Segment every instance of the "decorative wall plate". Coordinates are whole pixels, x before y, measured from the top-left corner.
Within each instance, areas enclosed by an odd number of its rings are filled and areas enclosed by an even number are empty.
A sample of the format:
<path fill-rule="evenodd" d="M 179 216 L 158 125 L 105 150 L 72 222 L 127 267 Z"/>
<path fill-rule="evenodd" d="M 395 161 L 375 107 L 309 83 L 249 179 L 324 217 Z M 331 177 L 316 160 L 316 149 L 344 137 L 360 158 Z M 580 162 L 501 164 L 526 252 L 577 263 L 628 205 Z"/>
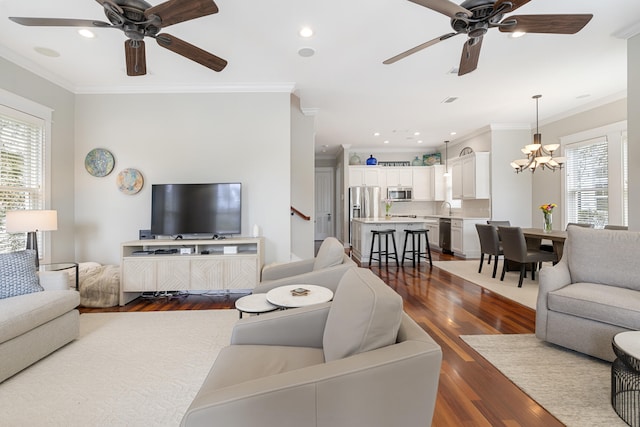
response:
<path fill-rule="evenodd" d="M 142 188 L 144 184 L 144 180 L 141 172 L 136 169 L 128 168 L 123 170 L 118 174 L 117 179 L 117 186 L 121 192 L 128 195 L 132 195 L 138 193 Z"/>
<path fill-rule="evenodd" d="M 85 168 L 92 176 L 99 177 L 104 177 L 111 173 L 115 164 L 114 158 L 111 152 L 105 149 L 97 148 L 90 151 L 85 158 Z"/>

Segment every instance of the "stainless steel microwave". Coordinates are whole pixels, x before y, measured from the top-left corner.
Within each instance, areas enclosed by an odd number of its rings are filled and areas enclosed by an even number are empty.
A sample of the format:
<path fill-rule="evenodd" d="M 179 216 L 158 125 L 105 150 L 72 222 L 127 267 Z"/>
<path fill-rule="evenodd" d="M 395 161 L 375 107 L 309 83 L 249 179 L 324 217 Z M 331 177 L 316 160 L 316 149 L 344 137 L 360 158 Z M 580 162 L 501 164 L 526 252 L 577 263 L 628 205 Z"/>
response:
<path fill-rule="evenodd" d="M 387 199 L 394 201 L 412 201 L 412 187 L 387 187 Z"/>

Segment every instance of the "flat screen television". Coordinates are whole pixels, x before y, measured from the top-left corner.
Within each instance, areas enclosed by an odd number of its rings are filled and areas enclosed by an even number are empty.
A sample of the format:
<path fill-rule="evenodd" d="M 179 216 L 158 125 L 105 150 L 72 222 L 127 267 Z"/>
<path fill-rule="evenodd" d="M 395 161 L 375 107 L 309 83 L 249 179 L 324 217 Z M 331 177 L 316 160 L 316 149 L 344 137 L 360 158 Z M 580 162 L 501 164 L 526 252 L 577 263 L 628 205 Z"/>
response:
<path fill-rule="evenodd" d="M 156 184 L 152 185 L 151 233 L 155 236 L 163 236 L 186 237 L 185 235 L 209 235 L 209 237 L 241 234 L 241 183 L 206 183 L 204 184 Z"/>

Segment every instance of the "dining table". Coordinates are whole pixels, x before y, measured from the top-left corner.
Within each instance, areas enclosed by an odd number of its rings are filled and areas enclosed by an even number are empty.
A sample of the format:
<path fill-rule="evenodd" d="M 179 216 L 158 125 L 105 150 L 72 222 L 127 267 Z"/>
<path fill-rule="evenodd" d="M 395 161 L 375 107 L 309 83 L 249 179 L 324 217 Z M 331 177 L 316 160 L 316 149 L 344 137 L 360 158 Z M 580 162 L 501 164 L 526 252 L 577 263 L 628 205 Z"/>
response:
<path fill-rule="evenodd" d="M 562 258 L 564 243 L 567 237 L 567 232 L 558 230 L 546 231 L 541 228 L 522 228 L 522 231 L 527 242 L 527 247 L 533 249 L 539 249 L 541 244 L 542 240 L 551 240 L 554 252 L 557 256 L 557 261 Z"/>

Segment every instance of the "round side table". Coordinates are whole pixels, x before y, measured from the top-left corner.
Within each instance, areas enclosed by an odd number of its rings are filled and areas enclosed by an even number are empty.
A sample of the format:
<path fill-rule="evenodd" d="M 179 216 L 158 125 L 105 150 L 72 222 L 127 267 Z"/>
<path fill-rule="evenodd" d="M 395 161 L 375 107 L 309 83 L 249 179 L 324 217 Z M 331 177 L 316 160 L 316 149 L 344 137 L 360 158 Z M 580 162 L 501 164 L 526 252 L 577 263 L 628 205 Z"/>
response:
<path fill-rule="evenodd" d="M 618 415 L 629 425 L 635 427 L 640 427 L 640 331 L 629 331 L 620 333 L 614 336 L 612 343 L 613 350 L 617 357 L 612 365 L 612 377 L 611 404 Z"/>
<path fill-rule="evenodd" d="M 278 307 L 268 302 L 265 293 L 258 293 L 245 296 L 238 299 L 235 303 L 235 307 L 239 312 L 239 318 L 242 319 L 243 313 L 258 314 L 278 310 Z"/>
<path fill-rule="evenodd" d="M 304 284 L 296 284 L 292 285 L 286 285 L 274 288 L 266 293 L 266 299 L 274 305 L 284 308 L 295 308 L 332 301 L 333 296 L 333 292 L 328 288 L 316 285 Z M 295 295 L 291 292 L 299 288 L 308 291 L 305 295 Z"/>

